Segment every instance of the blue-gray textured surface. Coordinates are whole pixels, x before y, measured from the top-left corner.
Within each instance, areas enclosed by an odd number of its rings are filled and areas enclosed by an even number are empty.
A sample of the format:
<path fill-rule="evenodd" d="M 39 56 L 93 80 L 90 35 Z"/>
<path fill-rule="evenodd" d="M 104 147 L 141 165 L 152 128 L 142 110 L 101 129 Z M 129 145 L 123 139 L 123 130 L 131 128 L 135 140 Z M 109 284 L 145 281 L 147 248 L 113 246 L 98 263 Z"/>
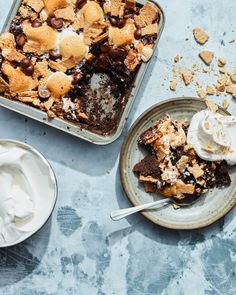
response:
<path fill-rule="evenodd" d="M 109 217 L 110 210 L 130 205 L 122 191 L 117 170 L 119 151 L 128 128 L 137 116 L 154 103 L 174 96 L 195 95 L 195 90 L 191 87 L 179 87 L 175 95 L 168 90 L 168 80 L 171 75 L 171 66 L 173 58 L 177 53 L 183 54 L 187 65 L 191 65 L 200 48 L 193 40 L 191 30 L 194 26 L 200 26 L 207 30 L 211 37 L 206 47 L 225 57 L 236 66 L 236 43 L 229 44 L 228 40 L 236 35 L 234 31 L 236 24 L 236 2 L 232 0 L 223 1 L 219 0 L 160 0 L 167 18 L 165 30 L 160 42 L 158 53 L 153 59 L 125 130 L 119 140 L 109 146 L 101 147 L 90 144 L 0 107 L 0 137 L 20 140 L 33 145 L 47 157 L 55 170 L 59 185 L 59 193 L 57 205 L 51 218 L 41 231 L 24 243 L 12 248 L 0 250 L 0 294 L 14 295 L 46 294 L 94 294 L 135 295 L 142 294 L 189 295 L 213 295 L 218 294 L 231 295 L 236 294 L 235 266 L 236 256 L 235 250 L 236 246 L 235 229 L 236 225 L 235 210 L 231 211 L 224 219 L 205 229 L 181 232 L 164 229 L 152 224 L 139 215 L 134 216 L 116 223 L 111 221 Z M 0 0 L 0 23 L 1 26 L 12 1 Z M 235 102 L 231 100 L 230 111 L 236 115 Z M 189 41 L 184 41 L 187 36 Z M 224 98 L 218 98 L 221 102 Z"/>

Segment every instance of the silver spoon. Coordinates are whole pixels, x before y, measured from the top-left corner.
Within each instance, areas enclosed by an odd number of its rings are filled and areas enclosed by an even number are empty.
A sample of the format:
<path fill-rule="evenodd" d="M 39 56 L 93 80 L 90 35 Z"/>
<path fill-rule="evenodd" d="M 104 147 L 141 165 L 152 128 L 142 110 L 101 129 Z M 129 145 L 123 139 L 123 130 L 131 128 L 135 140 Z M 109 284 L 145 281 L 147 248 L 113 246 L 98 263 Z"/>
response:
<path fill-rule="evenodd" d="M 172 198 L 167 198 L 153 202 L 140 205 L 134 207 L 117 210 L 111 212 L 110 216 L 112 220 L 117 221 L 132 214 L 151 208 L 156 206 L 171 202 L 181 207 L 185 207 L 190 206 L 196 202 L 198 200 L 199 196 L 195 196 L 191 197 L 186 199 L 188 200 L 177 201 Z"/>

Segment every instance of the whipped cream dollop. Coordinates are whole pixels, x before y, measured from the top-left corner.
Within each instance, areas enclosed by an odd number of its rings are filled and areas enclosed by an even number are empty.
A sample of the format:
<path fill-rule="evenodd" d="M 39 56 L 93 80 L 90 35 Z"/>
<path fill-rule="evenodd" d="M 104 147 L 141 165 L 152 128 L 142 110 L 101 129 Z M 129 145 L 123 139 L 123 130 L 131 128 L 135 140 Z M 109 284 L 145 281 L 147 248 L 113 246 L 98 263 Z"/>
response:
<path fill-rule="evenodd" d="M 52 206 L 48 205 L 53 199 L 54 189 L 53 178 L 54 176 L 40 157 L 40 156 L 23 146 L 5 142 L 0 144 L 0 230 L 0 246 L 8 245 L 22 239 L 22 237 L 26 237 L 41 227 L 50 213 Z"/>
<path fill-rule="evenodd" d="M 236 165 L 236 117 L 232 116 L 224 116 L 218 113 L 215 113 L 209 110 L 204 110 L 195 114 L 192 119 L 188 130 L 187 139 L 187 143 L 192 145 L 199 157 L 205 160 L 212 161 L 217 161 L 226 160 L 229 165 Z"/>

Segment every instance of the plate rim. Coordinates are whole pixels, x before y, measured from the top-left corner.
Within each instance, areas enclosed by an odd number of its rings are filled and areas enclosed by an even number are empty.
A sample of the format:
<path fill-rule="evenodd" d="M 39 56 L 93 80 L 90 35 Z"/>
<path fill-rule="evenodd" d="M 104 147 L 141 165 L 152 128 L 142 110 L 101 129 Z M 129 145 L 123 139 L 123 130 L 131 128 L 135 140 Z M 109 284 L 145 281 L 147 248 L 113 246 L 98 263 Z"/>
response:
<path fill-rule="evenodd" d="M 119 166 L 119 171 L 121 183 L 124 191 L 128 199 L 133 206 L 141 205 L 133 196 L 128 187 L 128 183 L 126 181 L 125 165 L 126 157 L 125 158 L 127 147 L 128 149 L 130 139 L 133 135 L 133 133 L 142 119 L 149 113 L 155 109 L 159 108 L 160 106 L 167 105 L 172 102 L 178 103 L 184 101 L 201 102 L 205 104 L 206 100 L 195 97 L 176 97 L 174 98 L 170 98 L 157 103 L 153 105 L 143 112 L 139 116 L 134 122 L 130 128 L 126 136 L 122 145 L 120 153 Z M 197 224 L 191 224 L 191 223 L 183 225 L 178 225 L 171 223 L 167 223 L 160 220 L 154 217 L 147 212 L 140 212 L 143 216 L 155 224 L 167 228 L 179 230 L 184 230 L 197 229 L 205 227 L 210 225 L 226 215 L 229 211 L 233 209 L 236 204 L 236 198 L 232 198 L 228 205 L 222 211 L 218 211 L 218 214 L 214 215 L 205 222 L 200 222 Z M 227 115 L 231 115 L 229 112 L 218 105 L 219 109 Z"/>

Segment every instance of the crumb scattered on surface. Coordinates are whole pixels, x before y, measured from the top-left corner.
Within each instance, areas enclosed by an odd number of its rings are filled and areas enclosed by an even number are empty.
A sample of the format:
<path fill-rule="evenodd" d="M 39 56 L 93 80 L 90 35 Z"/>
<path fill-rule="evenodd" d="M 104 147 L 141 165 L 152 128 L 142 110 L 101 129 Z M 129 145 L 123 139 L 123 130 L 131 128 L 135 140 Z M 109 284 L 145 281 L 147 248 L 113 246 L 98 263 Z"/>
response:
<path fill-rule="evenodd" d="M 228 99 L 224 99 L 223 102 L 223 108 L 227 109 L 229 106 L 229 100 Z"/>
<path fill-rule="evenodd" d="M 234 68 L 230 74 L 230 78 L 233 83 L 236 83 L 236 68 Z"/>
<path fill-rule="evenodd" d="M 218 60 L 218 66 L 220 67 L 224 67 L 226 65 L 226 61 L 225 58 L 221 57 L 219 57 Z"/>
<path fill-rule="evenodd" d="M 186 86 L 187 86 L 191 83 L 193 76 L 191 71 L 187 69 L 183 69 L 182 72 L 182 78 Z"/>
<path fill-rule="evenodd" d="M 215 95 L 215 88 L 213 86 L 207 85 L 206 89 L 207 95 Z"/>
<path fill-rule="evenodd" d="M 214 56 L 214 52 L 212 51 L 204 50 L 200 52 L 199 55 L 199 56 L 206 65 L 210 65 Z"/>
<path fill-rule="evenodd" d="M 208 41 L 209 37 L 209 36 L 205 31 L 200 28 L 194 28 L 193 30 L 193 34 L 196 41 L 198 43 L 202 45 L 203 45 Z"/>
<path fill-rule="evenodd" d="M 170 90 L 175 91 L 176 91 L 177 85 L 177 80 L 175 79 L 171 81 L 170 86 Z"/>
<path fill-rule="evenodd" d="M 218 107 L 213 101 L 207 100 L 205 102 L 207 107 L 210 111 L 214 112 L 214 113 L 218 111 Z"/>
<path fill-rule="evenodd" d="M 175 64 L 176 63 L 180 61 L 183 57 L 181 55 L 177 54 L 174 59 Z"/>
<path fill-rule="evenodd" d="M 204 88 L 200 88 L 197 93 L 199 97 L 199 98 L 204 99 L 206 98 L 207 94 L 205 89 Z"/>
<path fill-rule="evenodd" d="M 229 41 L 229 43 L 234 43 L 235 42 L 235 38 L 231 38 Z"/>

